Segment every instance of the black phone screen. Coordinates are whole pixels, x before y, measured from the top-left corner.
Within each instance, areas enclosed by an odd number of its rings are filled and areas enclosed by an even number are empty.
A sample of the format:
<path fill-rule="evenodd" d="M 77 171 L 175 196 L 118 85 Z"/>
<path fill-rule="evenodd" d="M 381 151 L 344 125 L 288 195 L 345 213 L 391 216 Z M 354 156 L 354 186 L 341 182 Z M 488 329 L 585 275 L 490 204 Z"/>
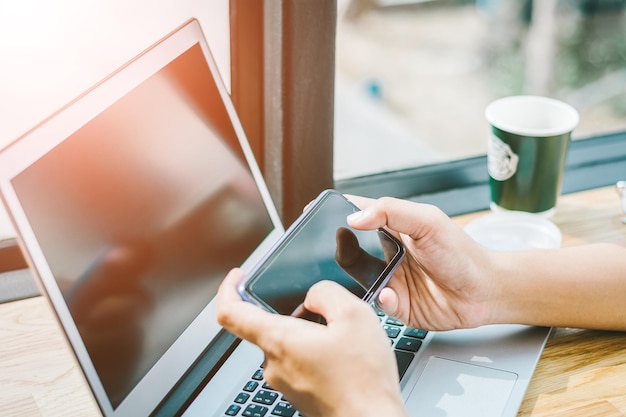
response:
<path fill-rule="evenodd" d="M 345 287 L 358 297 L 369 301 L 378 293 L 404 255 L 404 248 L 393 236 L 383 229 L 368 231 L 362 231 L 351 228 L 347 223 L 346 216 L 359 210 L 342 195 L 336 191 L 328 190 L 320 195 L 294 223 L 268 255 L 248 276 L 244 284 L 244 296 L 252 299 L 271 311 L 287 315 L 300 315 L 301 307 L 308 289 L 317 282 L 324 280 L 332 280 Z"/>

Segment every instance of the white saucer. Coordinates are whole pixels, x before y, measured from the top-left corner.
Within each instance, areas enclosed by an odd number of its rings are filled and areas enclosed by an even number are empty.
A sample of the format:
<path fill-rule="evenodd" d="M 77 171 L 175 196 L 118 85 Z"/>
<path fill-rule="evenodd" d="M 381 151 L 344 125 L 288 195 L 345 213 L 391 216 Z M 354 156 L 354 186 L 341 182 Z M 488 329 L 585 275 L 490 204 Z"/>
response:
<path fill-rule="evenodd" d="M 472 221 L 466 225 L 465 230 L 474 240 L 491 249 L 508 251 L 538 248 L 560 248 L 562 236 L 558 227 L 549 220 L 540 215 L 518 211 L 503 211 L 488 214 Z"/>

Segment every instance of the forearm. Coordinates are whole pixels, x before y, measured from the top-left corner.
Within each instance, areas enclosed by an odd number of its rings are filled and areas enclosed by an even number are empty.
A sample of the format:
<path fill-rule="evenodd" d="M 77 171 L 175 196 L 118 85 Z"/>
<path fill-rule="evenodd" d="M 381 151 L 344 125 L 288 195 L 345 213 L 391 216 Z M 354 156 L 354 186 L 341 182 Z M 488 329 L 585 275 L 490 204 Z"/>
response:
<path fill-rule="evenodd" d="M 591 328 L 614 330 L 626 330 L 626 248 L 608 244 L 597 244 L 554 250 L 543 250 L 494 254 L 492 274 L 494 307 L 491 319 L 493 323 L 520 323 L 545 326 Z"/>

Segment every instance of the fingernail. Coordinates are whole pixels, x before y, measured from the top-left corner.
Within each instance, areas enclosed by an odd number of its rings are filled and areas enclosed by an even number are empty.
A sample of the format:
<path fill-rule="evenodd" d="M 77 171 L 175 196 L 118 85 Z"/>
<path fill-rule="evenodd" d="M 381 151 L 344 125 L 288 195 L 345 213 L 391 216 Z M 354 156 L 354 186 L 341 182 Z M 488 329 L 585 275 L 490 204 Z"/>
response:
<path fill-rule="evenodd" d="M 360 219 L 362 219 L 366 216 L 366 212 L 364 211 L 357 211 L 359 212 L 355 212 L 347 216 L 347 218 L 348 222 L 357 221 Z"/>

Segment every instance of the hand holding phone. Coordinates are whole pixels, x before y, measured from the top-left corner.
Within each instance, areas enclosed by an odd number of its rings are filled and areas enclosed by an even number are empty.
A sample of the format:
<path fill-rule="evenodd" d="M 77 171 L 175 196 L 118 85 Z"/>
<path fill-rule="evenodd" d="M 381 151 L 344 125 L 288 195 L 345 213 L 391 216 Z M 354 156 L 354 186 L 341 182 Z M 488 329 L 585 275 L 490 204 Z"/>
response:
<path fill-rule="evenodd" d="M 313 201 L 260 262 L 250 271 L 238 287 L 241 297 L 272 312 L 287 315 L 302 315 L 302 304 L 309 288 L 320 280 L 331 280 L 337 282 L 365 301 L 371 302 L 385 285 L 404 257 L 405 251 L 401 243 L 385 229 L 366 231 L 352 229 L 345 218 L 350 214 L 360 210 L 337 191 L 325 190 Z"/>

